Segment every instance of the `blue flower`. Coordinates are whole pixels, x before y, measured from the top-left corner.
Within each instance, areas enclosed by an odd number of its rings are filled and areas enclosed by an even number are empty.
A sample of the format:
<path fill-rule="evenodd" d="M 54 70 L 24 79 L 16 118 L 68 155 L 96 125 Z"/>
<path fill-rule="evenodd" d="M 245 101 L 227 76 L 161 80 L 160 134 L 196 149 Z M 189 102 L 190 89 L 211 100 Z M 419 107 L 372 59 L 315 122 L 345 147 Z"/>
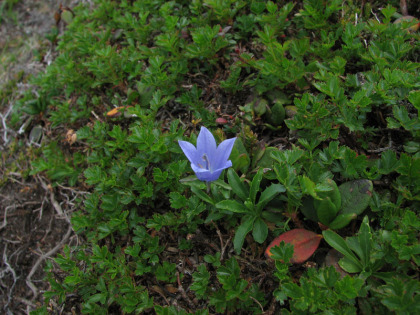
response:
<path fill-rule="evenodd" d="M 179 141 L 179 145 L 188 159 L 191 163 L 191 166 L 198 179 L 202 181 L 210 182 L 218 179 L 222 171 L 227 168 L 232 166 L 232 162 L 228 159 L 231 153 L 236 138 L 228 139 L 224 141 L 217 147 L 215 139 L 207 128 L 201 126 L 201 129 L 197 139 L 197 148 L 191 143 L 184 141 Z"/>

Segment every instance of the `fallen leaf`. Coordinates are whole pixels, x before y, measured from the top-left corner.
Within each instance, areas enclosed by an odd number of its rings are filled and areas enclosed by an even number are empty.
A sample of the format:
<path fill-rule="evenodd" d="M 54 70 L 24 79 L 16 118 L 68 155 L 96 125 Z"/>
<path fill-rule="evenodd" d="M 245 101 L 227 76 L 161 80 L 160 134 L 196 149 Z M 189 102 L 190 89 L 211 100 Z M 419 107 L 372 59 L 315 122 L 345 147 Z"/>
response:
<path fill-rule="evenodd" d="M 270 251 L 272 247 L 277 246 L 283 241 L 286 243 L 294 245 L 294 253 L 291 262 L 297 264 L 305 262 L 315 251 L 318 247 L 323 236 L 310 231 L 303 229 L 294 229 L 280 235 L 272 241 L 265 251 L 266 256 L 271 257 L 272 255 Z"/>

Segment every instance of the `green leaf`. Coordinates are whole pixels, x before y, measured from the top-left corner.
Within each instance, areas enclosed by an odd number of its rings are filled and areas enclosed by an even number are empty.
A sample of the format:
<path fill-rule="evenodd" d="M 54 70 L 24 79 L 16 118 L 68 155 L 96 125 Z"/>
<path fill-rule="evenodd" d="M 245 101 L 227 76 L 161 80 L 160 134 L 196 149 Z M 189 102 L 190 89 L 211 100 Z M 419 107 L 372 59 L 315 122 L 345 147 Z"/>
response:
<path fill-rule="evenodd" d="M 343 238 L 336 233 L 330 230 L 326 230 L 322 232 L 322 233 L 326 242 L 331 246 L 344 255 L 347 259 L 352 265 L 357 267 L 359 271 L 361 271 L 363 267 L 360 262 L 355 255 L 351 250 Z"/>
<path fill-rule="evenodd" d="M 294 245 L 290 243 L 286 243 L 283 239 L 279 244 L 277 244 L 269 249 L 270 257 L 275 260 L 279 261 L 283 264 L 289 264 L 293 257 L 294 253 Z M 266 253 L 268 252 L 266 249 Z"/>
<path fill-rule="evenodd" d="M 245 147 L 242 142 L 241 138 L 237 138 L 236 140 L 230 156 L 230 160 L 232 161 L 232 168 L 237 171 L 241 171 L 242 173 L 246 173 L 250 165 L 250 158 L 247 152 Z"/>
<path fill-rule="evenodd" d="M 239 297 L 240 294 L 245 290 L 248 285 L 248 283 L 246 280 L 242 279 L 238 280 L 240 281 L 235 281 L 234 290 L 228 290 L 226 294 L 226 300 L 229 301 Z"/>
<path fill-rule="evenodd" d="M 293 299 L 298 299 L 302 297 L 303 295 L 303 288 L 294 283 L 286 283 L 282 285 L 282 288 L 285 294 Z"/>
<path fill-rule="evenodd" d="M 340 229 L 348 225 L 351 221 L 357 217 L 358 216 L 354 213 L 351 213 L 347 214 L 340 214 L 335 217 L 333 221 L 329 223 L 328 227 L 331 229 L 335 230 Z"/>
<path fill-rule="evenodd" d="M 361 180 L 356 180 L 345 183 L 339 186 L 339 190 L 341 194 L 342 203 L 341 207 L 340 214 L 349 214 L 354 213 L 358 215 L 362 213 L 368 206 L 372 195 L 373 187 L 373 183 L 369 180 L 363 179 L 359 179 Z"/>
<path fill-rule="evenodd" d="M 101 303 L 101 304 L 105 304 L 107 296 L 107 294 L 105 293 L 98 293 L 91 296 L 90 297 L 88 301 L 90 303 L 102 302 Z"/>
<path fill-rule="evenodd" d="M 303 156 L 304 152 L 303 150 L 296 148 L 295 148 L 291 150 L 279 151 L 281 150 L 276 150 L 271 153 L 271 157 L 280 163 L 284 162 L 289 165 L 293 165 L 296 162 Z"/>
<path fill-rule="evenodd" d="M 381 13 L 384 15 L 385 19 L 384 23 L 388 23 L 390 20 L 392 16 L 396 11 L 396 9 L 389 4 L 386 7 L 381 10 Z"/>
<path fill-rule="evenodd" d="M 415 108 L 419 111 L 420 111 L 420 90 L 414 90 L 416 91 L 411 91 L 409 94 L 408 99 Z"/>
<path fill-rule="evenodd" d="M 218 179 L 212 182 L 211 183 L 213 187 L 213 185 L 221 187 L 226 191 L 231 191 L 232 189 L 232 188 L 229 184 L 224 181 L 220 179 Z"/>
<path fill-rule="evenodd" d="M 314 200 L 314 205 L 320 222 L 328 226 L 334 219 L 336 216 L 339 209 L 337 209 L 335 204 L 331 201 L 330 197 L 325 198 L 327 199 L 319 200 Z"/>
<path fill-rule="evenodd" d="M 364 266 L 364 264 L 362 258 L 364 255 L 362 247 L 361 247 L 359 242 L 358 237 L 354 236 L 355 237 L 348 237 L 346 238 L 346 242 L 349 247 L 359 258 L 359 259 Z"/>
<path fill-rule="evenodd" d="M 172 192 L 169 194 L 170 198 L 171 207 L 175 209 L 179 209 L 185 207 L 187 204 L 187 199 L 182 195 L 178 192 Z"/>
<path fill-rule="evenodd" d="M 398 168 L 399 164 L 397 157 L 395 152 L 391 150 L 387 150 L 381 154 L 381 157 L 379 165 L 379 172 L 386 175 L 394 171 Z"/>
<path fill-rule="evenodd" d="M 369 264 L 370 258 L 370 254 L 372 242 L 372 237 L 370 229 L 368 216 L 365 216 L 363 220 L 359 231 L 358 240 L 359 245 L 361 249 L 361 257 L 360 257 L 362 262 L 365 266 Z"/>
<path fill-rule="evenodd" d="M 315 198 L 316 196 L 315 188 L 316 186 L 314 182 L 306 176 L 304 175 L 300 176 L 299 177 L 299 181 L 302 191 L 303 194 L 306 194 L 311 196 Z"/>
<path fill-rule="evenodd" d="M 387 118 L 388 124 L 390 128 L 399 128 L 401 125 L 404 129 L 408 130 L 413 131 L 418 131 L 420 128 L 420 123 L 418 117 L 415 117 L 411 119 L 408 111 L 405 107 L 401 106 L 394 106 L 393 108 L 393 112 L 394 118 L 398 121 L 396 121 L 390 117 Z"/>
<path fill-rule="evenodd" d="M 195 194 L 201 199 L 206 202 L 213 205 L 215 204 L 215 201 L 209 196 L 200 189 L 194 186 L 192 186 L 191 189 L 191 191 Z"/>
<path fill-rule="evenodd" d="M 343 257 L 338 263 L 341 268 L 345 271 L 349 273 L 358 273 L 362 271 L 362 269 L 359 265 L 354 263 L 351 259 L 348 259 L 347 257 Z"/>
<path fill-rule="evenodd" d="M 252 165 L 255 169 L 255 167 L 266 168 L 272 168 L 274 160 L 271 156 L 271 152 L 276 151 L 278 151 L 278 149 L 273 147 L 269 147 L 265 148 L 257 148 L 255 153 L 253 157 Z"/>
<path fill-rule="evenodd" d="M 249 196 L 251 200 L 251 201 L 254 205 L 256 201 L 256 196 L 259 190 L 261 179 L 262 181 L 263 169 L 260 168 L 257 173 L 254 177 L 251 183 Z"/>
<path fill-rule="evenodd" d="M 311 197 L 306 197 L 302 200 L 302 204 L 300 208 L 301 212 L 303 213 L 306 218 L 315 222 L 319 222 L 319 219 L 317 215 L 317 212 L 314 206 L 313 198 Z"/>
<path fill-rule="evenodd" d="M 255 241 L 261 244 L 266 240 L 268 233 L 268 228 L 266 223 L 260 218 L 259 218 L 254 222 L 253 233 L 253 237 Z"/>
<path fill-rule="evenodd" d="M 342 203 L 341 198 L 341 194 L 339 190 L 337 185 L 334 180 L 327 178 L 324 183 L 319 184 L 316 186 L 318 199 L 324 199 L 329 198 L 334 205 L 337 210 L 341 207 Z"/>
<path fill-rule="evenodd" d="M 236 213 L 250 213 L 250 211 L 245 205 L 238 202 L 234 200 L 224 200 L 217 203 L 216 206 L 219 209 L 227 210 Z"/>
<path fill-rule="evenodd" d="M 153 176 L 155 181 L 157 182 L 161 182 L 161 183 L 166 181 L 168 176 L 168 172 L 167 171 L 161 172 L 163 171 L 159 168 L 155 167 L 153 170 Z"/>
<path fill-rule="evenodd" d="M 268 112 L 265 114 L 267 117 L 267 121 L 274 126 L 279 126 L 284 122 L 285 116 L 285 110 L 282 103 L 275 103 L 271 108 L 270 112 Z"/>
<path fill-rule="evenodd" d="M 269 202 L 273 199 L 280 193 L 285 192 L 286 190 L 284 186 L 280 184 L 273 184 L 268 187 L 262 192 L 257 205 L 257 209 L 258 211 L 262 211 L 267 204 Z"/>
<path fill-rule="evenodd" d="M 255 218 L 256 217 L 246 216 L 243 220 L 241 224 L 238 228 L 235 234 L 233 242 L 235 251 L 239 255 L 241 251 L 246 235 L 251 231 Z"/>
<path fill-rule="evenodd" d="M 356 298 L 364 283 L 365 282 L 361 279 L 356 277 L 351 277 L 347 275 L 342 279 L 337 282 L 335 286 L 336 292 L 341 296 L 343 300 L 350 299 L 354 299 Z"/>
<path fill-rule="evenodd" d="M 240 199 L 244 201 L 248 198 L 249 194 L 249 192 L 246 186 L 240 179 L 236 172 L 231 168 L 228 169 L 227 175 L 228 181 L 233 191 Z"/>

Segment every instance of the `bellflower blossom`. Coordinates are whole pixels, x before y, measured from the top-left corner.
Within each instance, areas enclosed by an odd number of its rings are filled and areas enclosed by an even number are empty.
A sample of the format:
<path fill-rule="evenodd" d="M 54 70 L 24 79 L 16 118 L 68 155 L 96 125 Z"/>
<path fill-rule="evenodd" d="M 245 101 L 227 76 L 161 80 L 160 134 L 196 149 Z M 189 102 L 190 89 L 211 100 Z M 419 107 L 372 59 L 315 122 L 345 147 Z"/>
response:
<path fill-rule="evenodd" d="M 197 139 L 197 147 L 186 141 L 179 141 L 179 145 L 186 156 L 191 163 L 191 166 L 198 179 L 202 181 L 210 182 L 218 179 L 222 171 L 227 168 L 232 166 L 232 162 L 228 159 L 231 153 L 236 138 L 228 139 L 224 141 L 218 146 L 216 144 L 215 138 L 207 128 L 201 126 L 201 129 Z"/>

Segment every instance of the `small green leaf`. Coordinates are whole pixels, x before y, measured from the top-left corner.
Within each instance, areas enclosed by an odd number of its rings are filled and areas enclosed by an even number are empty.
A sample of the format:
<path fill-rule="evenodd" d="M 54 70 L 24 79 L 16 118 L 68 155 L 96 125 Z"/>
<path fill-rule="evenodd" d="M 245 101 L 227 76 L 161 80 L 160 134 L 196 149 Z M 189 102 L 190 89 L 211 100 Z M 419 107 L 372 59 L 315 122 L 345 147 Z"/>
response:
<path fill-rule="evenodd" d="M 341 296 L 343 300 L 350 299 L 354 299 L 357 297 L 360 290 L 364 284 L 364 282 L 362 279 L 355 277 L 351 277 L 347 275 L 342 279 L 337 282 L 335 288 L 337 293 Z"/>
<path fill-rule="evenodd" d="M 88 301 L 90 303 L 102 302 L 101 303 L 101 304 L 105 304 L 107 295 L 105 294 L 107 293 L 98 293 L 91 296 L 90 297 Z"/>
<path fill-rule="evenodd" d="M 359 179 L 361 180 L 356 180 L 345 183 L 339 186 L 339 190 L 341 194 L 342 204 L 340 214 L 349 214 L 354 213 L 357 215 L 361 214 L 368 206 L 372 196 L 373 186 L 372 181 L 364 179 Z"/>
<path fill-rule="evenodd" d="M 294 246 L 292 243 L 288 243 L 283 240 L 279 243 L 276 242 L 274 246 L 270 248 L 269 253 L 266 249 L 266 255 L 275 260 L 277 260 L 276 263 L 288 264 L 290 263 L 293 258 L 294 254 Z"/>
<path fill-rule="evenodd" d="M 153 176 L 155 181 L 157 182 L 161 182 L 161 183 L 166 181 L 168 176 L 168 172 L 167 171 L 161 172 L 163 171 L 159 168 L 155 167 L 153 170 Z"/>
<path fill-rule="evenodd" d="M 185 207 L 187 203 L 187 199 L 184 196 L 177 192 L 172 192 L 169 194 L 170 198 L 171 207 L 175 209 L 179 209 Z"/>
<path fill-rule="evenodd" d="M 345 271 L 349 273 L 358 273 L 362 271 L 362 267 L 358 266 L 360 265 L 356 263 L 352 260 L 346 257 L 343 257 L 338 263 L 341 268 Z"/>
<path fill-rule="evenodd" d="M 262 192 L 257 205 L 257 209 L 258 211 L 262 211 L 265 206 L 280 193 L 285 192 L 286 190 L 284 186 L 280 184 L 273 184 L 268 187 Z"/>
<path fill-rule="evenodd" d="M 237 138 L 234 145 L 230 156 L 230 160 L 232 161 L 232 166 L 234 170 L 238 171 L 238 170 L 242 172 L 242 173 L 246 173 L 251 163 L 250 158 L 242 141 L 240 138 Z"/>
<path fill-rule="evenodd" d="M 354 213 L 350 213 L 348 214 L 340 214 L 336 216 L 334 220 L 330 223 L 328 225 L 329 228 L 335 230 L 340 229 L 348 225 L 351 221 L 352 220 L 356 218 L 358 216 Z"/>
<path fill-rule="evenodd" d="M 227 210 L 236 213 L 249 213 L 250 211 L 245 205 L 238 202 L 234 200 L 224 200 L 217 203 L 216 206 L 219 209 Z"/>
<path fill-rule="evenodd" d="M 398 168 L 399 164 L 397 157 L 395 152 L 391 150 L 387 150 L 381 154 L 381 158 L 379 161 L 379 172 L 382 174 L 388 174 L 394 171 Z"/>
<path fill-rule="evenodd" d="M 314 182 L 306 176 L 302 175 L 304 176 L 299 176 L 299 181 L 302 191 L 303 194 L 306 194 L 311 196 L 315 198 L 316 196 L 315 188 L 316 186 Z"/>
<path fill-rule="evenodd" d="M 266 223 L 260 218 L 259 218 L 254 222 L 253 233 L 253 237 L 255 241 L 261 244 L 262 243 L 266 240 L 268 233 L 268 228 Z"/>
<path fill-rule="evenodd" d="M 215 204 L 214 200 L 209 196 L 201 190 L 198 188 L 194 186 L 192 186 L 191 189 L 191 191 L 195 194 L 201 199 L 204 201 L 213 205 Z"/>
<path fill-rule="evenodd" d="M 239 255 L 241 251 L 246 235 L 251 231 L 255 218 L 250 216 L 245 216 L 241 224 L 238 228 L 235 234 L 233 242 L 235 251 Z"/>
<path fill-rule="evenodd" d="M 408 99 L 415 108 L 420 111 L 420 90 L 414 90 L 416 91 L 411 91 L 408 96 Z"/>
<path fill-rule="evenodd" d="M 313 198 L 311 197 L 307 197 L 302 200 L 302 205 L 300 209 L 306 218 L 315 222 L 319 222 L 319 219 L 317 215 L 317 212 L 314 206 Z"/>
<path fill-rule="evenodd" d="M 289 165 L 293 165 L 295 163 L 303 156 L 305 151 L 301 149 L 297 148 L 295 148 L 291 150 L 286 150 L 282 151 L 278 150 L 273 150 L 271 153 L 271 157 L 280 163 L 285 163 Z"/>
<path fill-rule="evenodd" d="M 244 201 L 248 198 L 249 194 L 249 192 L 246 186 L 240 179 L 236 172 L 231 168 L 228 169 L 227 175 L 228 181 L 233 191 L 240 199 Z"/>
<path fill-rule="evenodd" d="M 325 198 L 327 199 L 319 200 L 314 200 L 314 205 L 320 222 L 328 226 L 334 219 L 336 216 L 339 209 L 337 209 L 335 204 L 331 201 L 330 197 Z"/>
<path fill-rule="evenodd" d="M 284 122 L 285 116 L 285 110 L 282 103 L 276 102 L 271 108 L 271 110 L 266 112 L 267 117 L 267 121 L 274 126 L 279 126 Z"/>
<path fill-rule="evenodd" d="M 260 168 L 257 173 L 254 177 L 251 183 L 249 196 L 251 200 L 251 201 L 254 205 L 256 201 L 256 196 L 259 190 L 260 185 L 262 178 L 263 173 L 263 169 Z"/>
<path fill-rule="evenodd" d="M 351 250 L 345 241 L 341 236 L 334 232 L 330 230 L 326 230 L 322 232 L 322 233 L 326 242 L 331 246 L 344 255 L 352 266 L 356 266 L 361 272 L 363 266 L 361 264 L 354 253 Z M 342 267 L 343 269 L 347 271 L 346 269 Z"/>
<path fill-rule="evenodd" d="M 365 216 L 362 222 L 360 229 L 359 228 L 358 242 L 361 249 L 360 257 L 363 264 L 366 265 L 369 263 L 370 259 L 370 254 L 372 242 L 372 235 L 370 229 L 368 216 Z"/>

